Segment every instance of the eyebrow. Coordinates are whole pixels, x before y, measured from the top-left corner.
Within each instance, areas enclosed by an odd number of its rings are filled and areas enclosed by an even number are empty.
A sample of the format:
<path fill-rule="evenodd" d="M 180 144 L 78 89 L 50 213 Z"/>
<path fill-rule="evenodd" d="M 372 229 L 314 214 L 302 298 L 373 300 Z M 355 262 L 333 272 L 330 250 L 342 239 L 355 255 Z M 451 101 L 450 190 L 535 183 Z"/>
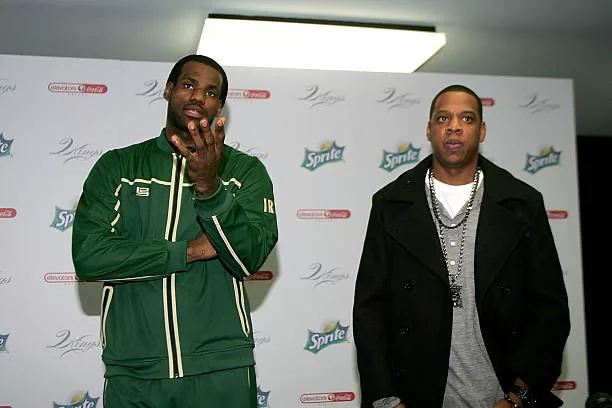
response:
<path fill-rule="evenodd" d="M 434 115 L 436 115 L 442 113 L 451 113 L 451 111 L 444 109 L 439 109 L 441 110 L 436 110 L 434 111 Z M 467 113 L 472 114 L 476 116 L 478 116 L 478 114 L 476 111 L 470 110 L 463 110 L 465 111 L 461 111 L 460 114 L 465 114 Z"/>

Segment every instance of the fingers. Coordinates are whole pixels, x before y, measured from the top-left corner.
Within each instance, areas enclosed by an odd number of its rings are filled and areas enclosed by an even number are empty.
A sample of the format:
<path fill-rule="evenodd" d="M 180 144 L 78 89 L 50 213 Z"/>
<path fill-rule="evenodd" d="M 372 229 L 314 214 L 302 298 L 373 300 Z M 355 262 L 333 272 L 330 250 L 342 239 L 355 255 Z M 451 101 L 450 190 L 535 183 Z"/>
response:
<path fill-rule="evenodd" d="M 211 153 L 218 154 L 223 152 L 225 135 L 225 126 L 226 118 L 221 116 L 215 123 L 214 134 L 206 118 L 199 121 L 201 122 L 192 121 L 188 123 L 187 127 L 193 141 L 198 154 L 206 154 Z M 175 134 L 170 139 L 180 153 L 185 157 L 190 157 L 194 155 L 193 151 L 189 150 L 179 137 Z"/>
<path fill-rule="evenodd" d="M 195 121 L 188 122 L 188 129 L 194 143 L 197 151 L 201 151 L 206 149 L 206 142 L 205 137 L 200 134 L 200 129 L 202 129 L 204 134 L 204 128 L 207 126 L 206 119 L 202 119 L 199 123 L 199 127 Z"/>
<path fill-rule="evenodd" d="M 225 136 L 224 131 L 226 119 L 225 117 L 220 117 L 215 124 L 214 134 L 207 119 L 201 119 L 198 126 L 193 122 L 189 123 L 188 128 L 196 146 L 197 150 L 207 149 L 207 148 L 219 151 L 223 149 L 224 140 Z"/>
<path fill-rule="evenodd" d="M 203 119 L 199 121 L 200 127 L 200 128 L 202 132 L 201 138 L 202 138 L 206 146 L 209 146 L 214 144 L 214 136 L 210 127 L 207 119 Z"/>
<path fill-rule="evenodd" d="M 225 131 L 225 127 L 226 117 L 221 117 L 216 121 L 216 125 L 214 137 L 214 144 L 216 150 L 222 152 L 224 147 Z"/>
<path fill-rule="evenodd" d="M 179 152 L 183 157 L 188 157 L 191 153 L 181 140 L 175 133 L 174 135 L 172 135 L 170 140 Z"/>

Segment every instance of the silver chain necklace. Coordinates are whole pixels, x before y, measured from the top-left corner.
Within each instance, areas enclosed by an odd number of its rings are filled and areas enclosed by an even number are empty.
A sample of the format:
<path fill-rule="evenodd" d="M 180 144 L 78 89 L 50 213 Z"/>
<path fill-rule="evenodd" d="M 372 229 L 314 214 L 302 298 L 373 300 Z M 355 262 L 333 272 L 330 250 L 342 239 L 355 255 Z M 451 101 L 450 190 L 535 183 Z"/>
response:
<path fill-rule="evenodd" d="M 465 214 L 459 223 L 452 225 L 445 225 L 441 219 L 438 198 L 437 200 L 434 184 L 433 170 L 431 167 L 428 171 L 428 181 L 433 210 L 438 226 L 440 240 L 443 254 L 449 278 L 449 291 L 454 308 L 463 308 L 463 303 L 461 293 L 462 286 L 457 283 L 458 279 L 461 273 L 465 243 L 465 238 L 467 226 L 467 220 L 472 209 L 479 181 L 480 173 L 480 168 L 476 169 L 472 186 L 468 200 Z M 444 229 L 453 229 L 458 227 L 462 224 L 462 228 L 457 273 L 451 273 L 445 240 Z"/>

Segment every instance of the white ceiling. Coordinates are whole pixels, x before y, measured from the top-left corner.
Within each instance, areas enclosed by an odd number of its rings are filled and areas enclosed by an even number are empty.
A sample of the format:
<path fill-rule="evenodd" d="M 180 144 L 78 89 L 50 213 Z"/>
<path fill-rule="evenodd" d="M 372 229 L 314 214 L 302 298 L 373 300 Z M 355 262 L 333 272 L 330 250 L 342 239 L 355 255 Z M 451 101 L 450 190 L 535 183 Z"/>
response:
<path fill-rule="evenodd" d="M 173 62 L 185 55 L 195 52 L 205 17 L 210 13 L 299 18 L 435 26 L 437 31 L 447 33 L 447 45 L 418 71 L 425 72 L 570 78 L 574 81 L 577 135 L 612 136 L 612 0 L 283 0 L 0 0 L 0 54 L 94 58 Z"/>

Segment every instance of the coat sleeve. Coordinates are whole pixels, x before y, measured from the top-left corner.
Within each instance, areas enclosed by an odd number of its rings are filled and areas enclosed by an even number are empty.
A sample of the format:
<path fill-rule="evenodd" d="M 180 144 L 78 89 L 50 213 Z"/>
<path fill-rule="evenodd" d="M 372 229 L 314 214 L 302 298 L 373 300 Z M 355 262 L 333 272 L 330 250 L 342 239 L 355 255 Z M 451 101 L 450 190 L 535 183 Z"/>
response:
<path fill-rule="evenodd" d="M 568 299 L 563 274 L 553 236 L 545 209 L 542 196 L 538 192 L 530 230 L 526 235 L 528 258 L 525 263 L 525 303 L 522 309 L 525 315 L 522 342 L 510 364 L 516 373 L 530 386 L 543 392 L 550 391 L 561 371 L 562 355 L 570 329 L 570 321 Z"/>
<path fill-rule="evenodd" d="M 223 180 L 218 190 L 210 197 L 204 199 L 194 198 L 195 210 L 199 221 L 206 232 L 218 255 L 220 261 L 231 274 L 242 279 L 257 271 L 267 258 L 277 241 L 278 235 L 272 183 L 265 167 L 259 160 L 253 159 L 250 165 L 240 180 Z"/>
<path fill-rule="evenodd" d="M 388 351 L 389 343 L 390 294 L 388 288 L 387 265 L 385 251 L 385 242 L 383 226 L 381 219 L 380 206 L 375 197 L 372 201 L 372 205 L 356 280 L 353 310 L 353 329 L 363 406 L 372 406 L 372 402 L 384 398 L 398 395 L 392 384 L 392 369 L 389 365 Z"/>
<path fill-rule="evenodd" d="M 89 281 L 120 281 L 157 279 L 178 271 L 186 271 L 186 241 L 172 242 L 162 239 L 154 239 L 136 240 L 128 238 L 121 234 L 122 217 L 119 193 L 121 187 L 120 172 L 121 164 L 116 151 L 109 151 L 98 160 L 90 172 L 84 184 L 82 193 L 77 206 L 72 236 L 72 257 L 78 279 Z"/>

